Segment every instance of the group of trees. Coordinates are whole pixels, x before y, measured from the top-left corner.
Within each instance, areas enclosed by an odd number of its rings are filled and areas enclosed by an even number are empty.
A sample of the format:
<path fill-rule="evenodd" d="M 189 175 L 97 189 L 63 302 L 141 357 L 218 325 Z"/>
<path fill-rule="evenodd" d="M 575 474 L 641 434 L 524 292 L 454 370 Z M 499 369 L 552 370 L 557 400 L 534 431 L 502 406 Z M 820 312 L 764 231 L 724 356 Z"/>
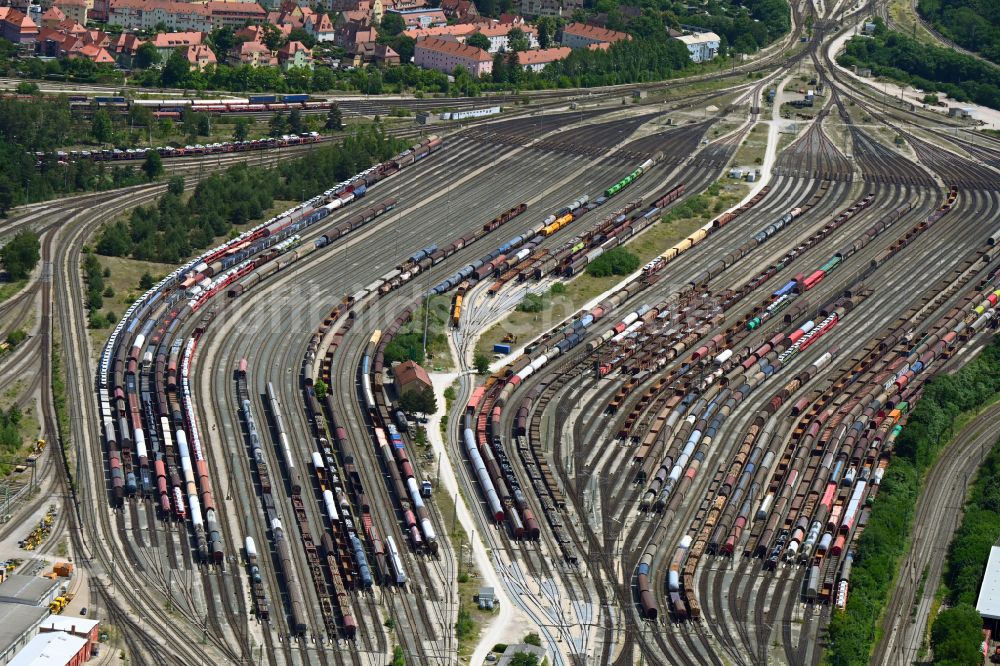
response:
<path fill-rule="evenodd" d="M 868 664 L 877 622 L 885 605 L 911 530 L 914 508 L 920 492 L 923 475 L 936 459 L 942 447 L 951 439 L 955 422 L 960 415 L 982 406 L 1000 392 L 1000 341 L 995 340 L 983 350 L 979 356 L 953 375 L 938 375 L 928 382 L 920 401 L 908 418 L 906 425 L 895 444 L 894 455 L 881 484 L 868 524 L 859 541 L 851 576 L 851 587 L 846 610 L 833 614 L 829 627 L 829 664 L 859 665 Z"/>
<path fill-rule="evenodd" d="M 40 258 L 40 245 L 38 235 L 32 231 L 27 230 L 16 233 L 0 251 L 0 260 L 6 270 L 10 280 L 21 280 L 27 278 L 37 264 Z"/>
<path fill-rule="evenodd" d="M 6 411 L 0 410 L 0 452 L 6 460 L 18 453 L 22 446 L 22 439 L 19 428 L 23 416 L 17 405 L 13 405 Z M 12 466 L 5 461 L 0 466 L 0 474 L 6 475 L 10 473 Z"/>
<path fill-rule="evenodd" d="M 888 30 L 881 18 L 875 18 L 876 29 L 872 38 L 856 37 L 848 41 L 845 52 L 838 58 L 838 63 L 847 67 L 853 66 L 870 68 L 874 75 L 886 77 L 924 90 L 942 92 L 960 102 L 971 101 L 982 105 L 1000 109 L 1000 69 L 977 59 L 946 48 L 925 44 L 903 34 Z"/>
<path fill-rule="evenodd" d="M 216 238 L 228 235 L 233 226 L 259 220 L 275 200 L 303 200 L 327 189 L 331 183 L 339 182 L 376 162 L 384 160 L 402 149 L 403 143 L 384 134 L 380 128 L 373 127 L 357 131 L 341 144 L 318 149 L 300 159 L 285 163 L 275 170 L 241 164 L 201 181 L 187 201 L 182 198 L 184 187 L 183 179 L 173 180 L 165 193 L 155 204 L 134 208 L 128 220 L 120 220 L 103 228 L 95 247 L 100 254 L 111 256 L 128 256 L 140 260 L 176 263 L 195 251 L 209 246 Z"/>
<path fill-rule="evenodd" d="M 595 277 L 605 277 L 613 275 L 628 275 L 638 269 L 641 264 L 639 257 L 623 247 L 616 247 L 604 253 L 599 257 L 587 265 L 586 271 L 588 275 Z"/>
<path fill-rule="evenodd" d="M 993 0 L 920 0 L 917 6 L 919 14 L 928 21 L 941 33 L 966 49 L 980 53 L 984 57 L 1000 65 L 1000 5 Z"/>
<path fill-rule="evenodd" d="M 114 297 L 114 290 L 109 286 L 105 287 L 105 277 L 110 277 L 110 269 L 102 269 L 97 257 L 90 251 L 84 253 L 83 268 L 84 280 L 87 286 L 87 297 L 86 306 L 89 311 L 89 323 L 92 328 L 101 328 L 115 323 L 117 319 L 114 313 L 110 312 L 105 316 L 101 311 L 104 306 L 104 297 Z"/>

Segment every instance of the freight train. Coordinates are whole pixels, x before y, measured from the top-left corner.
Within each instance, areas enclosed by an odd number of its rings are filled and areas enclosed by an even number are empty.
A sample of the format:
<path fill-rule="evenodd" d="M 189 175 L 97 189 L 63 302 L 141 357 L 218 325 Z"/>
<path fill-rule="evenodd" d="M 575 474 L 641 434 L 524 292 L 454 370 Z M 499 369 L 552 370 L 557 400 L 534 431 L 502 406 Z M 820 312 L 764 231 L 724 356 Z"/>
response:
<path fill-rule="evenodd" d="M 145 160 L 152 151 L 163 157 L 168 158 L 274 149 L 322 142 L 327 139 L 316 132 L 286 135 L 251 140 L 180 146 L 164 146 L 153 148 L 138 148 L 71 151 L 57 151 L 52 153 L 34 152 L 36 165 L 66 163 L 79 160 L 112 161 Z"/>

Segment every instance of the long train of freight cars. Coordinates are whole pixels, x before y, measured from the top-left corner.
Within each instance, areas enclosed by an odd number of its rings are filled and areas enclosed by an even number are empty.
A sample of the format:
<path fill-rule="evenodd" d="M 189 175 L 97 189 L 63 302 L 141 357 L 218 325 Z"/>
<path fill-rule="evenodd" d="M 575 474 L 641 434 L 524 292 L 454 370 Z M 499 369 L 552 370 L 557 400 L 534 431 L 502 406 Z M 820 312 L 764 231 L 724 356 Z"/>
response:
<path fill-rule="evenodd" d="M 500 433 L 494 431 L 490 436 L 487 424 L 499 422 L 489 415 L 508 404 L 514 392 L 521 383 L 558 355 L 565 353 L 580 343 L 589 328 L 605 317 L 623 302 L 643 289 L 666 264 L 701 242 L 712 233 L 748 210 L 762 199 L 769 190 L 765 188 L 743 206 L 717 218 L 668 250 L 644 268 L 642 277 L 628 284 L 590 311 L 583 312 L 569 324 L 555 328 L 538 342 L 526 348 L 525 354 L 504 368 L 487 382 L 485 394 L 475 394 L 467 409 L 470 417 L 478 412 L 475 431 L 466 424 L 462 430 L 467 450 L 476 447 L 482 452 L 492 441 L 494 450 L 498 450 Z M 490 514 L 498 521 L 507 515 L 500 509 L 506 504 L 500 494 L 496 483 L 487 484 L 483 478 L 480 485 L 490 507 Z M 793 211 L 771 226 L 763 238 L 752 238 L 753 246 L 764 242 L 796 217 L 801 211 Z M 620 323 L 599 340 L 595 340 L 591 345 L 602 344 L 620 331 L 615 330 L 624 326 Z M 724 260 L 724 268 L 738 260 L 750 249 L 746 249 L 737 256 L 731 256 Z M 638 313 L 630 313 L 623 321 L 637 317 Z M 686 286 L 686 291 L 693 291 L 696 287 L 693 283 Z M 516 430 L 515 435 L 524 435 L 523 430 Z M 589 345 L 588 350 L 593 351 L 594 347 Z"/>
<path fill-rule="evenodd" d="M 189 388 L 183 383 L 196 339 L 211 320 L 215 310 L 207 310 L 190 340 L 176 337 L 181 321 L 192 316 L 229 283 L 254 269 L 252 257 L 271 247 L 283 243 L 365 192 L 368 187 L 439 148 L 441 142 L 435 138 L 424 141 L 392 160 L 372 168 L 212 250 L 170 274 L 131 306 L 106 343 L 96 381 L 105 443 L 107 449 L 112 503 L 119 506 L 126 494 L 158 492 L 161 513 L 191 519 L 200 558 L 219 562 L 223 554 L 206 460 L 198 440 Z M 184 364 L 179 383 L 178 360 L 182 351 Z"/>
<path fill-rule="evenodd" d="M 98 161 L 144 160 L 152 151 L 167 158 L 273 149 L 321 142 L 327 139 L 316 132 L 287 135 L 242 141 L 224 142 L 179 146 L 163 146 L 152 148 L 140 148 L 69 151 L 58 151 L 51 153 L 35 152 L 34 156 L 37 164 L 64 162 L 86 159 Z"/>
<path fill-rule="evenodd" d="M 704 454 L 724 418 L 749 392 L 793 360 L 791 352 L 801 350 L 814 342 L 834 325 L 870 292 L 856 284 L 818 310 L 815 324 L 804 309 L 784 321 L 805 320 L 788 334 L 779 333 L 761 345 L 742 348 L 738 354 L 730 353 L 736 343 L 714 349 L 699 347 L 689 364 L 705 363 L 728 371 L 726 385 L 711 382 L 690 386 L 682 391 L 688 395 L 673 405 L 663 463 L 639 505 L 669 511 L 665 523 L 687 491 L 692 476 L 697 474 Z M 820 357 L 775 396 L 755 420 L 731 469 L 720 468 L 714 488 L 729 504 L 724 510 L 718 505 L 703 504 L 704 510 L 698 516 L 708 516 L 705 529 L 693 527 L 677 548 L 668 572 L 670 603 L 676 617 L 698 616 L 697 605 L 691 596 L 693 569 L 701 552 L 730 554 L 753 519 L 749 518 L 752 504 L 744 498 L 764 499 L 761 505 L 766 517 L 780 490 L 779 505 L 787 502 L 786 490 L 779 485 L 767 498 L 761 491 L 763 482 L 754 478 L 775 467 L 774 456 L 760 447 L 774 440 L 767 420 L 790 395 L 832 360 L 837 350 L 833 349 Z M 658 610 L 649 584 L 650 566 L 663 541 L 654 536 L 639 565 L 639 593 L 644 615 L 655 618 Z M 837 254 L 848 256 L 872 240 L 885 225 L 883 220 Z M 733 323 L 722 339 L 746 334 L 745 319 Z M 948 202 L 930 218 L 935 221 L 949 210 L 956 194 L 952 191 Z M 799 414 L 810 401 L 801 399 L 792 409 L 792 416 Z M 898 218 L 898 210 L 888 216 L 890 222 Z M 709 376 L 718 379 L 722 374 L 714 370 Z M 686 589 L 689 603 L 685 605 L 682 595 Z M 793 543 L 805 536 L 804 530 L 802 536 L 792 535 Z M 926 229 L 929 225 L 926 221 L 915 229 Z M 771 537 L 766 535 L 760 540 L 769 544 Z M 856 282 L 866 278 L 866 273 L 855 278 Z M 790 478 L 794 481 L 798 472 L 792 472 Z M 769 525 L 771 536 L 777 531 Z M 788 469 L 783 461 L 778 468 Z M 785 535 L 782 547 L 790 539 Z"/>

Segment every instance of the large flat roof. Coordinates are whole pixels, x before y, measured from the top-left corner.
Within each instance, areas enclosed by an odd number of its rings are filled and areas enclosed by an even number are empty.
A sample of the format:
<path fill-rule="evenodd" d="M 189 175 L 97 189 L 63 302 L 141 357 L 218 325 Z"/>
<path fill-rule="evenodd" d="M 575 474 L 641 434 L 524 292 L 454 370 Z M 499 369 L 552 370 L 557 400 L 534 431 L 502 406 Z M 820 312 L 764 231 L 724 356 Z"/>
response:
<path fill-rule="evenodd" d="M 62 632 L 41 633 L 33 639 L 9 662 L 7 666 L 64 666 L 72 661 L 73 659 L 87 643 L 85 639 Z"/>
<path fill-rule="evenodd" d="M 976 608 L 983 617 L 991 619 L 1000 619 L 1000 546 L 994 545 L 991 549 L 987 565 L 985 570 L 981 588 Z"/>
<path fill-rule="evenodd" d="M 99 621 L 84 617 L 61 615 L 52 615 L 41 623 L 40 627 L 44 629 L 48 629 L 56 631 L 62 631 L 77 634 L 84 634 L 88 633 L 99 624 Z"/>
<path fill-rule="evenodd" d="M 22 603 L 10 602 L 0 602 L 0 652 L 4 651 L 20 637 L 40 623 L 50 613 L 47 607 L 26 605 Z"/>
<path fill-rule="evenodd" d="M 30 576 L 14 574 L 7 577 L 5 581 L 0 584 L 0 601 L 11 601 L 26 604 L 36 605 L 40 599 L 49 594 L 53 588 L 58 586 L 62 583 L 57 580 L 52 580 L 38 576 Z"/>

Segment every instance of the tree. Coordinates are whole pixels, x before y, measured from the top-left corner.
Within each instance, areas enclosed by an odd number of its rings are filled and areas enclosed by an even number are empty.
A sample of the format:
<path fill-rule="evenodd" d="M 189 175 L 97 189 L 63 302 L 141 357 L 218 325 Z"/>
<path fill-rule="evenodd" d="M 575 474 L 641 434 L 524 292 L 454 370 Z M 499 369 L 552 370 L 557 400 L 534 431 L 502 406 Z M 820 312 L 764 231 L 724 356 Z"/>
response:
<path fill-rule="evenodd" d="M 391 664 L 391 666 L 405 666 L 405 662 L 404 653 L 402 649 L 399 645 L 395 645 L 393 650 L 393 654 Z"/>
<path fill-rule="evenodd" d="M 321 400 L 325 398 L 328 391 L 328 387 L 326 383 L 321 379 L 317 379 L 314 383 L 313 387 L 315 396 L 317 400 Z"/>
<path fill-rule="evenodd" d="M 237 142 L 246 141 L 249 135 L 249 129 L 250 123 L 248 119 L 244 117 L 238 117 L 236 121 L 233 134 L 233 140 Z"/>
<path fill-rule="evenodd" d="M 283 112 L 279 112 L 274 114 L 269 121 L 269 134 L 272 136 L 279 136 L 286 133 L 287 129 L 287 123 L 286 118 Z"/>
<path fill-rule="evenodd" d="M 982 655 L 979 649 L 982 638 L 982 618 L 974 607 L 969 604 L 961 604 L 940 613 L 934 622 L 931 634 L 931 642 L 936 664 L 982 664 Z"/>
<path fill-rule="evenodd" d="M 141 168 L 150 182 L 162 174 L 164 170 L 162 159 L 158 152 L 155 150 L 150 150 L 147 154 L 146 159 Z"/>
<path fill-rule="evenodd" d="M 422 389 L 411 389 L 403 392 L 400 398 L 400 405 L 405 412 L 413 413 L 434 414 L 437 410 L 436 399 L 432 391 L 426 387 Z"/>
<path fill-rule="evenodd" d="M 132 62 L 134 68 L 141 69 L 147 69 L 154 65 L 158 64 L 160 60 L 159 52 L 152 42 L 144 42 L 137 50 Z"/>
<path fill-rule="evenodd" d="M 508 43 L 508 50 L 514 52 L 519 52 L 528 50 L 530 47 L 530 42 L 522 29 L 518 28 L 513 28 L 507 33 Z"/>
<path fill-rule="evenodd" d="M 15 347 L 22 342 L 27 339 L 27 333 L 22 329 L 16 329 L 8 334 L 6 341 L 11 347 Z"/>
<path fill-rule="evenodd" d="M 510 662 L 511 666 L 539 666 L 538 654 L 523 652 L 519 652 L 513 656 Z"/>
<path fill-rule="evenodd" d="M 0 250 L 0 259 L 12 280 L 26 279 L 38 263 L 40 256 L 40 246 L 38 236 L 30 231 L 20 231 Z"/>
<path fill-rule="evenodd" d="M 35 95 L 40 93 L 40 90 L 37 84 L 27 81 L 20 81 L 15 90 L 18 95 Z"/>
<path fill-rule="evenodd" d="M 288 116 L 288 128 L 290 133 L 299 134 L 303 132 L 304 130 L 301 111 L 297 109 L 293 109 Z"/>
<path fill-rule="evenodd" d="M 400 14 L 392 12 L 386 12 L 383 16 L 380 26 L 379 32 L 389 37 L 393 37 L 399 34 L 405 30 L 405 22 L 403 18 Z"/>
<path fill-rule="evenodd" d="M 491 46 L 491 40 L 481 32 L 475 32 L 467 38 L 465 43 L 470 46 L 473 46 L 484 50 L 489 51 Z"/>
<path fill-rule="evenodd" d="M 536 25 L 538 32 L 538 39 L 540 48 L 544 49 L 549 48 L 552 42 L 552 38 L 556 31 L 556 26 L 552 17 L 541 17 L 537 19 Z"/>
<path fill-rule="evenodd" d="M 342 114 L 338 104 L 334 103 L 328 113 L 327 119 L 324 127 L 329 130 L 343 130 Z"/>
<path fill-rule="evenodd" d="M 474 358 L 474 366 L 478 374 L 485 375 L 489 370 L 489 359 L 487 355 L 482 353 L 477 353 Z"/>
<path fill-rule="evenodd" d="M 532 632 L 525 635 L 523 639 L 523 643 L 531 645 L 538 647 L 541 647 L 541 638 L 536 632 Z"/>
<path fill-rule="evenodd" d="M 209 37 L 210 44 L 219 62 L 223 62 L 229 50 L 236 45 L 237 41 L 233 28 L 225 27 L 214 30 Z"/>
<path fill-rule="evenodd" d="M 299 27 L 295 27 L 289 32 L 288 41 L 298 41 L 308 48 L 312 49 L 317 43 L 315 38 L 303 28 Z"/>
<path fill-rule="evenodd" d="M 99 109 L 94 115 L 91 128 L 91 133 L 95 141 L 99 144 L 104 144 L 112 140 L 113 134 L 113 128 L 111 118 L 107 110 L 103 109 Z"/>
<path fill-rule="evenodd" d="M 153 276 L 147 271 L 140 277 L 139 284 L 139 288 L 145 290 L 152 288 L 155 284 Z"/>
<path fill-rule="evenodd" d="M 389 43 L 399 56 L 401 64 L 411 62 L 415 51 L 415 40 L 404 33 L 401 33 L 392 39 Z"/>
<path fill-rule="evenodd" d="M 128 121 L 130 126 L 151 127 L 154 122 L 154 117 L 149 107 L 136 105 L 132 105 L 129 109 L 128 116 Z"/>
<path fill-rule="evenodd" d="M 209 136 L 211 132 L 211 124 L 209 115 L 204 113 L 195 114 L 196 120 L 196 131 L 199 136 Z"/>
<path fill-rule="evenodd" d="M 183 194 L 185 187 L 184 176 L 177 175 L 170 178 L 167 189 L 168 193 L 172 194 L 179 197 Z"/>
<path fill-rule="evenodd" d="M 284 38 L 279 28 L 273 24 L 268 23 L 263 25 L 263 43 L 269 50 L 274 51 L 278 50 L 282 45 L 284 41 Z"/>
<path fill-rule="evenodd" d="M 183 48 L 178 48 L 173 51 L 167 59 L 161 74 L 161 82 L 164 87 L 180 87 L 186 84 L 190 69 L 190 64 Z"/>

